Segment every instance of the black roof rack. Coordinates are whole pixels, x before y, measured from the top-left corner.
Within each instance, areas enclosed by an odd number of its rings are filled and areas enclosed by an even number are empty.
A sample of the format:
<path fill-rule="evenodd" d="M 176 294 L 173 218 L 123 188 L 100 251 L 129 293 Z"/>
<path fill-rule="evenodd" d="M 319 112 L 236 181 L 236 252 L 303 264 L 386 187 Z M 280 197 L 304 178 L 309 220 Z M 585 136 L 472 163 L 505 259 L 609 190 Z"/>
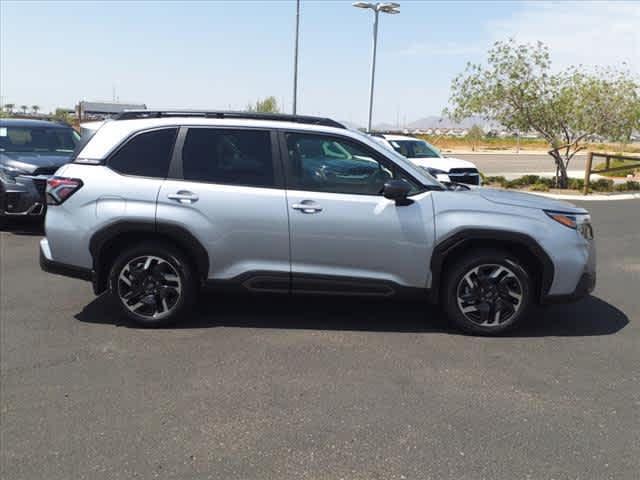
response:
<path fill-rule="evenodd" d="M 244 112 L 226 111 L 179 110 L 125 110 L 113 119 L 118 120 L 143 119 L 175 117 L 188 117 L 244 119 L 255 120 L 285 121 L 290 122 L 326 126 L 346 129 L 344 125 L 329 118 L 275 113 Z"/>

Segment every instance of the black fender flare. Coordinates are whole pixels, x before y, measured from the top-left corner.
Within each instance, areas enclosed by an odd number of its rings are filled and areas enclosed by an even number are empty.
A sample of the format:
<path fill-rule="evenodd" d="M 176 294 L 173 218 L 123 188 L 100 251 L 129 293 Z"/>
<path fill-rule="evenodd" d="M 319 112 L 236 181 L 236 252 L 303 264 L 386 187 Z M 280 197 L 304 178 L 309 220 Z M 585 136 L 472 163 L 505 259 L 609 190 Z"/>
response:
<path fill-rule="evenodd" d="M 505 242 L 525 248 L 541 265 L 542 276 L 539 280 L 540 292 L 540 299 L 546 297 L 553 281 L 554 275 L 554 265 L 550 257 L 535 239 L 523 233 L 494 229 L 465 229 L 443 240 L 435 246 L 432 254 L 430 267 L 432 276 L 430 291 L 430 297 L 433 302 L 438 301 L 443 273 L 442 268 L 448 256 L 453 250 L 476 241 L 492 241 Z"/>
<path fill-rule="evenodd" d="M 90 238 L 89 249 L 93 259 L 94 273 L 94 291 L 97 295 L 107 289 L 107 273 L 102 266 L 101 257 L 104 251 L 104 247 L 116 238 L 124 234 L 149 234 L 150 238 L 167 239 L 174 243 L 185 251 L 194 261 L 201 285 L 205 282 L 208 276 L 209 266 L 209 257 L 206 250 L 197 238 L 186 229 L 178 225 L 166 222 L 149 222 L 124 220 L 109 224 L 94 233 Z"/>

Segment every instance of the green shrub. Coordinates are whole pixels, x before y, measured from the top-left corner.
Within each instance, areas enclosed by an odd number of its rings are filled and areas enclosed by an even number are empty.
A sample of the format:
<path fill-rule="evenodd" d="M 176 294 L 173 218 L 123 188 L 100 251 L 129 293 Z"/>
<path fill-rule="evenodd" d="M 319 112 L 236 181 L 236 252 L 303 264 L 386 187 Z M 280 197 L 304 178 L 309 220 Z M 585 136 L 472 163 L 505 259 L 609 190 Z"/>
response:
<path fill-rule="evenodd" d="M 592 191 L 603 192 L 608 192 L 613 191 L 614 182 L 610 179 L 602 178 L 590 183 L 590 188 Z"/>
<path fill-rule="evenodd" d="M 540 191 L 544 192 L 549 191 L 549 185 L 545 183 L 536 183 L 532 185 L 531 184 L 530 190 L 533 191 Z"/>
<path fill-rule="evenodd" d="M 519 178 L 518 181 L 523 185 L 532 185 L 538 183 L 539 183 L 540 177 L 537 175 L 532 175 L 528 174 L 530 175 L 525 175 Z"/>
<path fill-rule="evenodd" d="M 579 190 L 583 190 L 584 186 L 584 180 L 582 179 L 571 178 L 569 179 L 568 188 L 570 189 Z"/>
<path fill-rule="evenodd" d="M 506 182 L 506 178 L 503 176 L 487 176 L 483 178 L 483 183 L 490 184 L 497 184 L 502 185 Z"/>
<path fill-rule="evenodd" d="M 621 184 L 615 185 L 614 190 L 617 191 L 623 192 L 624 191 L 639 191 L 640 189 L 640 182 L 634 181 L 628 181 L 626 182 Z"/>
<path fill-rule="evenodd" d="M 537 182 L 534 183 L 538 184 L 542 184 L 545 185 L 550 188 L 554 187 L 555 185 L 555 181 L 553 178 L 541 177 L 540 177 Z"/>

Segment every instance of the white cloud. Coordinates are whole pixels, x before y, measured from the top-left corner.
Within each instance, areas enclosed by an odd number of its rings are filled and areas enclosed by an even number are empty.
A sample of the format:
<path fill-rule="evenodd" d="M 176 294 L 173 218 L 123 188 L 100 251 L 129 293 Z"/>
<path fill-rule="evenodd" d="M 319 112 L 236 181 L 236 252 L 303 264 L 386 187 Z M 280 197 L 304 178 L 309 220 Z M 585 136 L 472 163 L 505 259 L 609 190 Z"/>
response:
<path fill-rule="evenodd" d="M 624 63 L 635 73 L 640 74 L 640 2 L 590 2 L 528 2 L 518 12 L 508 19 L 489 22 L 488 33 L 491 40 L 502 40 L 512 37 L 521 42 L 534 42 L 539 40 L 549 46 L 553 63 L 557 67 L 581 64 L 585 65 L 620 66 Z"/>

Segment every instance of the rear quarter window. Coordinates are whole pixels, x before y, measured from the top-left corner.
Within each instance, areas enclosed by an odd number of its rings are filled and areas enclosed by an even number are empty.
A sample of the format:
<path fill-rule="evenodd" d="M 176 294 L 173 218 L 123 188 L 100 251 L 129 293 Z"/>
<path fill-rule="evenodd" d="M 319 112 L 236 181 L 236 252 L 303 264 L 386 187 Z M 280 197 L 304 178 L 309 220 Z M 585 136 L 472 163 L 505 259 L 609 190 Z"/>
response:
<path fill-rule="evenodd" d="M 160 178 L 166 178 L 167 176 L 177 132 L 177 128 L 168 128 L 139 133 L 130 139 L 107 160 L 107 165 L 113 170 L 126 175 Z"/>

